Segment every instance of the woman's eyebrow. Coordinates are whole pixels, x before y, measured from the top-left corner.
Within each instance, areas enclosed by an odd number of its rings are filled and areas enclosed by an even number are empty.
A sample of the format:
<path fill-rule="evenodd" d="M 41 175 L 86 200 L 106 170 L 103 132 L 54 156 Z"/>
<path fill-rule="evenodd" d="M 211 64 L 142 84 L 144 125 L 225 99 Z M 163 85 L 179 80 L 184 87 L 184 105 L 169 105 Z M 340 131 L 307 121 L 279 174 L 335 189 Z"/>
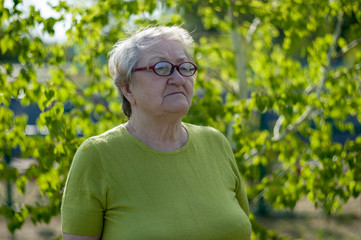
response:
<path fill-rule="evenodd" d="M 157 56 L 154 56 L 150 59 L 153 61 L 167 61 L 168 63 L 169 59 L 165 57 L 160 55 L 155 55 Z M 189 61 L 189 60 L 185 55 L 184 57 L 180 57 L 176 59 L 176 62 L 182 62 Z"/>

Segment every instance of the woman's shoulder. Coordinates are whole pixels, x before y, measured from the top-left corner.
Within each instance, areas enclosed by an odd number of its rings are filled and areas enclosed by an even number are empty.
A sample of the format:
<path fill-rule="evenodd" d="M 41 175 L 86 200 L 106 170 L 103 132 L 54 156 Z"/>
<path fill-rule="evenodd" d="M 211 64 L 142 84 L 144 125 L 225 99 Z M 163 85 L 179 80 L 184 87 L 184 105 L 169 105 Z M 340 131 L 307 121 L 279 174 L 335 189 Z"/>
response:
<path fill-rule="evenodd" d="M 229 141 L 223 133 L 219 130 L 213 127 L 207 126 L 202 126 L 185 123 L 184 126 L 192 137 L 192 141 L 211 151 L 220 151 L 230 156 L 234 153 L 233 152 Z"/>
<path fill-rule="evenodd" d="M 96 149 L 101 149 L 107 146 L 111 147 L 115 144 L 117 144 L 125 138 L 125 134 L 123 130 L 124 128 L 123 124 L 121 124 L 109 130 L 98 135 L 93 136 L 89 137 L 80 145 L 79 149 L 90 149 L 94 151 L 98 150 Z"/>
<path fill-rule="evenodd" d="M 209 126 L 204 126 L 196 125 L 188 123 L 183 123 L 183 125 L 189 133 L 197 137 L 202 138 L 213 139 L 224 140 L 226 139 L 222 132 L 219 130 L 213 127 Z"/>
<path fill-rule="evenodd" d="M 122 132 L 122 125 L 113 128 L 99 135 L 92 136 L 87 138 L 78 148 L 75 154 L 74 159 L 75 162 L 83 162 L 87 163 L 92 162 L 98 162 L 104 152 L 111 152 L 118 147 L 115 146 L 121 141 L 123 133 Z"/>
<path fill-rule="evenodd" d="M 108 144 L 115 141 L 120 139 L 125 135 L 123 130 L 125 125 L 121 124 L 117 126 L 102 133 L 98 135 L 92 136 L 86 139 L 86 142 L 88 142 L 93 145 L 101 145 L 105 143 Z"/>

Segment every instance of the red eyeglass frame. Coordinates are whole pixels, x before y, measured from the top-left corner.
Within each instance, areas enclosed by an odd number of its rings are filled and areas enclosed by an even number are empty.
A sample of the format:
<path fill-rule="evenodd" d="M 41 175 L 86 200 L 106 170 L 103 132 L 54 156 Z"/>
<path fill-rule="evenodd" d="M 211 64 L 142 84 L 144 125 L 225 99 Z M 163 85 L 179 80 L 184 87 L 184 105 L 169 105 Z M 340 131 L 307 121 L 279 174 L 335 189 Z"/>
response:
<path fill-rule="evenodd" d="M 151 66 L 138 68 L 133 69 L 132 72 L 148 70 L 153 70 L 154 73 L 160 76 L 169 76 L 174 73 L 174 69 L 178 69 L 176 70 L 183 76 L 188 77 L 192 76 L 197 72 L 198 68 L 194 63 L 190 62 L 183 62 L 178 65 L 175 65 L 167 61 L 160 61 Z M 167 63 L 171 65 L 172 67 L 172 69 L 170 73 L 166 75 L 162 75 L 158 74 L 155 70 L 155 66 L 160 63 Z M 184 75 L 180 72 L 179 67 L 185 63 L 189 63 L 194 66 L 195 70 L 193 74 L 188 76 L 189 75 Z"/>

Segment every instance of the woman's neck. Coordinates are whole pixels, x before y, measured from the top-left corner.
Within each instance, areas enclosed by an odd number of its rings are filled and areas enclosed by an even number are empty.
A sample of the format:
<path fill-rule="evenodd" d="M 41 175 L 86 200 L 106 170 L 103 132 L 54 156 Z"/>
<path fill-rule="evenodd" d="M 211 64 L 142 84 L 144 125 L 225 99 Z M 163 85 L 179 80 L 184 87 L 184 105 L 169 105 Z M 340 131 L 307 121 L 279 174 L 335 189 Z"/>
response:
<path fill-rule="evenodd" d="M 187 141 L 188 137 L 188 133 L 183 127 L 181 121 L 171 121 L 166 119 L 154 121 L 144 118 L 136 118 L 132 116 L 129 120 L 125 125 L 126 129 L 133 135 L 149 146 L 157 150 L 162 151 L 173 151 L 184 146 Z"/>

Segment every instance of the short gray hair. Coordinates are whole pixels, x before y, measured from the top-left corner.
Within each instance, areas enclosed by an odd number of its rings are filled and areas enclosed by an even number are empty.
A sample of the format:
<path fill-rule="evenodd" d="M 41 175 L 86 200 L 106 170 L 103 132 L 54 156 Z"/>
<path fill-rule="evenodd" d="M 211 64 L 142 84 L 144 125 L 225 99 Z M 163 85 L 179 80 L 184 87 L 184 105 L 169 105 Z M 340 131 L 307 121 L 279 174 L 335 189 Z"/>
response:
<path fill-rule="evenodd" d="M 190 61 L 193 61 L 193 45 L 194 41 L 189 32 L 181 27 L 177 26 L 168 27 L 164 26 L 158 26 L 154 27 L 148 27 L 140 30 L 128 38 L 119 40 L 113 47 L 113 48 L 109 53 L 109 59 L 108 64 L 109 72 L 118 91 L 122 99 L 122 108 L 125 115 L 129 117 L 131 116 L 131 105 L 121 92 L 121 87 L 131 83 L 132 79 L 132 69 L 134 69 L 136 64 L 140 58 L 141 52 L 149 50 L 163 40 L 169 40 L 179 42 L 184 47 L 187 56 Z"/>

